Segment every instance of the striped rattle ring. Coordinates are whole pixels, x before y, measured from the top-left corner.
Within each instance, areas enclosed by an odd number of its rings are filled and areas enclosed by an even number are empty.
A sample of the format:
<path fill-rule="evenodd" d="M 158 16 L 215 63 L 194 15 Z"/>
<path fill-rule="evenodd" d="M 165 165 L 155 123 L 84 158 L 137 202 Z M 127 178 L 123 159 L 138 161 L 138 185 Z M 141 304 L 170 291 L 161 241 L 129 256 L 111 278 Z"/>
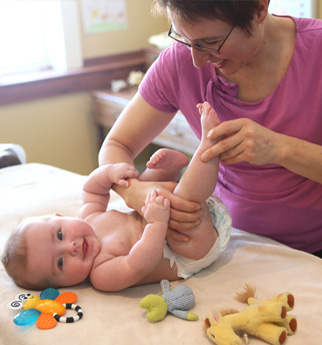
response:
<path fill-rule="evenodd" d="M 74 304 L 68 303 L 63 304 L 63 306 L 67 309 L 76 310 L 77 314 L 74 316 L 70 317 L 66 317 L 60 316 L 56 313 L 53 314 L 53 316 L 58 322 L 67 323 L 71 323 L 79 321 L 83 316 L 83 312 L 80 306 Z"/>

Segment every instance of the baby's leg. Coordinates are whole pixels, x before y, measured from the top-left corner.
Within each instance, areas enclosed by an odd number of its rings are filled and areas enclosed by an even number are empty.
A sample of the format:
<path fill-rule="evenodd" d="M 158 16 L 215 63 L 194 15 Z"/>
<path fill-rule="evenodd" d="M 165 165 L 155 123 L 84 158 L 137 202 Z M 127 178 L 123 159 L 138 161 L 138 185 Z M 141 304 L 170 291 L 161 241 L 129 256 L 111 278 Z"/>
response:
<path fill-rule="evenodd" d="M 146 165 L 147 169 L 140 175 L 140 180 L 149 181 L 176 181 L 182 169 L 188 165 L 189 161 L 188 157 L 184 154 L 180 152 L 174 150 L 162 148 L 156 151 L 150 158 Z"/>
<path fill-rule="evenodd" d="M 219 159 L 217 157 L 206 163 L 202 162 L 200 157 L 203 152 L 214 144 L 215 142 L 207 138 L 208 131 L 220 123 L 216 113 L 206 101 L 200 109 L 201 113 L 202 136 L 200 144 L 191 161 L 173 193 L 187 200 L 199 202 L 201 204 L 203 212 L 200 225 L 186 233 L 190 238 L 190 242 L 177 242 L 167 237 L 168 244 L 173 251 L 182 256 L 193 259 L 199 259 L 206 255 L 212 247 L 218 236 L 216 231 L 213 226 L 212 219 L 205 201 L 214 191 L 217 181 Z"/>
<path fill-rule="evenodd" d="M 219 161 L 218 157 L 214 158 L 207 163 L 201 162 L 201 156 L 204 151 L 216 143 L 215 141 L 208 139 L 207 135 L 210 129 L 221 123 L 215 111 L 207 101 L 202 105 L 200 105 L 202 133 L 201 141 L 188 167 L 180 180 L 180 181 L 174 192 L 177 195 L 187 200 L 202 203 L 213 193 L 217 182 Z M 192 188 L 191 186 L 195 186 L 197 188 Z"/>

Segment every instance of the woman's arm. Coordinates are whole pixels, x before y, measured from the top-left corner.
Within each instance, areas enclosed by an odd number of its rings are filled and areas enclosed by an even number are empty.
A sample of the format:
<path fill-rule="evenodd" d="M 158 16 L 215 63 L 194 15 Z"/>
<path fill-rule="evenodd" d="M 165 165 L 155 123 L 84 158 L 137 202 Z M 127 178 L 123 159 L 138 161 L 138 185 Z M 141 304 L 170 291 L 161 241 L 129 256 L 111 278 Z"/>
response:
<path fill-rule="evenodd" d="M 112 164 L 120 162 L 125 162 L 133 164 L 134 159 L 170 122 L 173 118 L 174 114 L 163 112 L 151 107 L 138 92 L 122 112 L 105 139 L 99 154 L 99 165 Z"/>
<path fill-rule="evenodd" d="M 249 119 L 238 119 L 236 120 L 226 121 L 209 131 L 209 137 L 214 140 L 223 136 L 227 137 L 217 143 L 203 153 L 202 158 L 205 162 L 219 155 L 221 163 L 226 164 L 230 164 L 245 161 L 256 165 L 273 164 L 277 164 L 297 174 L 322 184 L 322 146 L 300 139 L 277 133 L 260 125 Z"/>
<path fill-rule="evenodd" d="M 103 144 L 99 154 L 99 161 L 100 165 L 107 164 L 113 164 L 119 162 L 126 162 L 132 164 L 134 159 L 169 123 L 172 119 L 174 115 L 157 110 L 151 106 L 137 93 L 135 96 L 124 110 L 107 136 Z M 169 226 L 178 229 L 193 228 L 199 223 L 200 211 L 200 205 L 196 203 L 186 201 L 171 194 L 177 184 L 170 182 L 146 182 L 132 179 L 128 188 L 124 188 L 120 186 L 113 185 L 113 189 L 124 199 L 127 205 L 140 213 L 146 197 L 148 193 L 153 189 L 157 189 L 158 193 L 169 199 L 171 206 L 171 217 Z"/>

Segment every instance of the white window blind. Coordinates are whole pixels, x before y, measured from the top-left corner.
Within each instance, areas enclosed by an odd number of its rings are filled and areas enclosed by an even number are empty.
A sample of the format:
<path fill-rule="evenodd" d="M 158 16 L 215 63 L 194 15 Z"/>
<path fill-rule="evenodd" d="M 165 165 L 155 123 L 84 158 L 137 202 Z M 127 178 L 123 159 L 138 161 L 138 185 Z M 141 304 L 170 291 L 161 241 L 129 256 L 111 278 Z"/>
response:
<path fill-rule="evenodd" d="M 32 72 L 44 70 L 52 68 L 61 71 L 70 68 L 82 67 L 82 57 L 80 31 L 78 9 L 76 0 L 0 0 L 0 78 L 28 72 Z"/>

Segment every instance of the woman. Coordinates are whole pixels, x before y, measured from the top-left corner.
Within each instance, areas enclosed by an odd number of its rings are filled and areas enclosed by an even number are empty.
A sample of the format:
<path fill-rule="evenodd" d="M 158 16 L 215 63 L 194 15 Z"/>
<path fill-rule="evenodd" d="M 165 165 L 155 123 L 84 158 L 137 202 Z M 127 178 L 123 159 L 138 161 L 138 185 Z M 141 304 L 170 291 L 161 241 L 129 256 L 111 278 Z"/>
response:
<path fill-rule="evenodd" d="M 178 109 L 182 111 L 194 132 L 200 138 L 200 117 L 196 104 L 208 100 L 219 116 L 221 123 L 209 131 L 210 138 L 215 140 L 214 145 L 203 154 L 202 158 L 205 162 L 219 155 L 221 162 L 216 192 L 232 213 L 233 227 L 270 237 L 291 247 L 322 256 L 322 130 L 322 70 L 319 65 L 322 52 L 322 20 L 273 16 L 268 13 L 269 0 L 184 1 L 168 0 L 154 0 L 153 6 L 156 11 L 167 14 L 172 24 L 168 35 L 175 40 L 173 45 L 162 53 L 146 75 L 137 94 L 123 113 L 107 137 L 100 152 L 100 164 L 120 162 L 133 162 L 134 157 L 169 123 Z M 170 227 L 180 233 L 172 232 L 168 235 L 181 241 L 180 232 L 189 235 L 189 230 L 198 219 L 199 211 L 191 213 L 197 206 L 167 195 L 173 186 L 166 185 L 160 188 L 170 200 L 172 208 Z M 134 180 L 127 192 L 118 190 L 132 207 L 139 210 L 150 186 Z"/>

